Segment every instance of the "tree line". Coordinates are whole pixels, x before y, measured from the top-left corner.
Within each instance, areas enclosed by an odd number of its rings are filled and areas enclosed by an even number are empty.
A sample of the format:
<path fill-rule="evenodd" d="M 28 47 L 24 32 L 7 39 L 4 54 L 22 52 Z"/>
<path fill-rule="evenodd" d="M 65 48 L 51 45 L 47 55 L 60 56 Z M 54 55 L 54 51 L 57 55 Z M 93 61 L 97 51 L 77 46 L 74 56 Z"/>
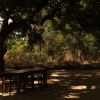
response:
<path fill-rule="evenodd" d="M 0 0 L 0 71 L 4 71 L 5 70 L 4 63 L 4 55 L 6 54 L 7 50 L 6 44 L 5 44 L 7 39 L 12 37 L 14 37 L 10 35 L 14 34 L 21 33 L 20 36 L 23 37 L 27 34 L 28 42 L 30 50 L 34 50 L 31 48 L 33 44 L 38 44 L 42 43 L 39 48 L 42 50 L 42 45 L 46 44 L 42 36 L 43 35 L 45 30 L 43 27 L 45 23 L 47 20 L 51 20 L 53 23 L 52 27 L 57 31 L 53 31 L 54 33 L 58 33 L 61 32 L 65 38 L 69 37 L 70 38 L 66 41 L 70 41 L 71 39 L 71 42 L 66 42 L 73 45 L 71 46 L 72 45 L 67 46 L 72 50 L 72 54 L 77 54 L 78 51 L 82 53 L 84 50 L 85 57 L 83 57 L 87 59 L 87 54 L 86 52 L 90 50 L 91 53 L 88 53 L 91 55 L 93 51 L 98 52 L 96 53 L 97 55 L 99 51 L 99 47 L 96 46 L 100 43 L 100 33 L 99 35 L 100 29 L 100 13 L 99 4 L 100 4 L 99 0 L 12 0 Z M 54 49 L 57 53 L 58 52 L 57 50 L 62 47 L 56 43 L 58 49 Z M 50 50 L 49 53 L 51 54 L 53 53 L 51 49 L 48 50 Z M 54 44 L 53 43 L 51 47 L 54 48 Z M 93 49 L 92 47 L 95 43 L 96 47 L 94 45 Z M 23 40 L 24 40 L 24 38 L 20 39 Z M 81 51 L 80 48 L 83 48 Z M 79 45 L 79 43 L 81 44 L 83 45 Z M 52 40 L 51 36 L 50 39 Z M 63 42 L 62 45 L 64 45 Z M 74 47 L 74 49 L 71 48 Z M 97 41 L 96 43 L 94 42 Z M 86 45 L 88 44 L 89 46 Z M 89 48 L 91 47 L 92 49 Z"/>

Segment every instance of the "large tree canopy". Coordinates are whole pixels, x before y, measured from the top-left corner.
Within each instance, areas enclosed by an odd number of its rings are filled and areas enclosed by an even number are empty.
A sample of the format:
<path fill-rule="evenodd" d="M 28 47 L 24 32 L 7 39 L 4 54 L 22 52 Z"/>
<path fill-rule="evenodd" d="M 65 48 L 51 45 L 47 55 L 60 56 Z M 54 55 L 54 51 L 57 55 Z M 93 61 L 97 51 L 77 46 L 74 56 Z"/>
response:
<path fill-rule="evenodd" d="M 60 21 L 60 23 L 59 23 L 62 27 L 65 27 L 68 22 L 73 23 L 77 22 L 77 23 L 83 30 L 95 33 L 98 38 L 99 34 L 96 34 L 99 32 L 100 26 L 100 8 L 99 10 L 100 1 L 98 0 L 0 0 L 0 19 L 2 19 L 0 23 L 1 24 L 0 33 L 0 70 L 3 70 L 4 66 L 4 62 L 3 57 L 6 52 L 6 50 L 4 47 L 4 43 L 10 33 L 20 31 L 23 33 L 27 32 L 25 31 L 30 31 L 34 25 L 43 25 L 44 22 L 49 19 L 50 20 L 57 23 L 57 17 Z M 63 29 L 65 28 L 61 28 Z"/>

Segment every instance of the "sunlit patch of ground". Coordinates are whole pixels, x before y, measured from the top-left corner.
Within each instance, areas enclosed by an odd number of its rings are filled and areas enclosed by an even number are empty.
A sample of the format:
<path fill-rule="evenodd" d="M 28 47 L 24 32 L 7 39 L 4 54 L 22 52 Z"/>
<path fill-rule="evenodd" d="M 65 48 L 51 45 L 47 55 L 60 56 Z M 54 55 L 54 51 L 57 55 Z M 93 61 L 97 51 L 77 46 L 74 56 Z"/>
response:
<path fill-rule="evenodd" d="M 16 93 L 16 91 L 14 91 L 10 93 L 8 92 L 2 94 L 1 92 L 2 97 L 3 96 L 14 96 Z"/>
<path fill-rule="evenodd" d="M 68 99 L 74 99 L 81 98 L 75 94 L 70 94 L 69 95 L 62 97 L 64 98 L 68 98 L 66 99 L 70 98 Z"/>
<path fill-rule="evenodd" d="M 75 99 L 84 100 L 81 95 L 93 95 L 92 93 L 93 93 L 97 90 L 98 90 L 100 90 L 100 72 L 95 70 L 96 71 L 91 70 L 93 71 L 80 71 L 82 70 L 78 71 L 66 71 L 66 72 L 63 70 L 61 71 L 56 72 L 56 71 L 52 73 L 50 77 L 52 78 L 47 81 L 51 83 L 49 84 L 59 84 L 59 86 L 65 86 L 64 90 L 65 88 L 66 90 L 65 95 L 62 96 L 63 99 Z M 96 99 L 92 99 L 95 98 L 96 96 L 95 94 L 94 97 L 91 99 L 94 100 Z M 97 96 L 99 98 L 100 98 L 100 96 L 98 95 L 97 94 Z M 68 94 L 68 91 L 72 91 L 70 92 Z M 65 91 L 61 92 L 64 93 L 64 92 Z M 98 91 L 97 92 L 97 93 L 98 94 Z"/>
<path fill-rule="evenodd" d="M 91 89 L 96 89 L 96 86 L 91 86 L 90 90 Z"/>
<path fill-rule="evenodd" d="M 87 89 L 87 86 L 83 85 L 84 86 L 80 85 L 82 86 L 72 86 L 68 89 L 79 90 Z"/>

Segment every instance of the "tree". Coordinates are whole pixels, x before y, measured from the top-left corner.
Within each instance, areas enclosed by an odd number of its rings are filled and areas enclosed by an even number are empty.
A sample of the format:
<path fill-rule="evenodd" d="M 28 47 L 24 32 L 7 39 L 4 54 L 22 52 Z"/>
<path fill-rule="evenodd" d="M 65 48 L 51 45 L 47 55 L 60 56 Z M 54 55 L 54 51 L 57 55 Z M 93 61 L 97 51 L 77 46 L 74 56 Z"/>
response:
<path fill-rule="evenodd" d="M 4 67 L 4 61 L 3 57 L 7 50 L 6 51 L 6 47 L 4 47 L 5 40 L 6 40 L 10 33 L 11 34 L 12 32 L 21 31 L 23 33 L 32 29 L 31 25 L 38 24 L 43 24 L 45 20 L 52 18 L 57 10 L 58 10 L 59 6 L 65 1 L 63 0 L 12 0 L 14 1 L 10 0 L 0 0 L 0 18 L 4 19 L 3 20 L 1 25 L 0 36 L 0 71 L 4 71 L 5 70 Z M 50 12 L 46 13 L 46 15 L 42 16 L 40 13 L 43 8 L 45 8 L 49 10 L 50 8 Z M 9 23 L 9 20 L 11 20 L 11 23 Z"/>

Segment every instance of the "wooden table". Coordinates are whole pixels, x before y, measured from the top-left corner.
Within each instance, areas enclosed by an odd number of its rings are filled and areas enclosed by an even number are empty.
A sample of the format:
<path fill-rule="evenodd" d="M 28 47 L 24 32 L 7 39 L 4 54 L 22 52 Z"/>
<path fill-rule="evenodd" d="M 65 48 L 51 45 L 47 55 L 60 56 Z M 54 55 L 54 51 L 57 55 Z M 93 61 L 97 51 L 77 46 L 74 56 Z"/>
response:
<path fill-rule="evenodd" d="M 17 85 L 16 83 L 17 87 L 17 94 L 20 94 L 20 90 L 21 88 L 20 87 L 21 81 L 23 78 L 26 79 L 24 78 L 30 75 L 33 76 L 33 74 L 37 73 L 41 73 L 44 75 L 42 76 L 46 78 L 47 81 L 47 70 L 43 68 L 31 68 L 29 69 L 23 69 L 17 70 L 7 71 L 1 74 L 8 76 L 13 77 L 11 76 L 16 76 L 16 81 Z M 30 77 L 33 78 L 35 77 Z M 25 83 L 24 82 L 24 84 L 25 84 Z M 32 85 L 32 87 L 33 87 L 33 86 Z"/>

